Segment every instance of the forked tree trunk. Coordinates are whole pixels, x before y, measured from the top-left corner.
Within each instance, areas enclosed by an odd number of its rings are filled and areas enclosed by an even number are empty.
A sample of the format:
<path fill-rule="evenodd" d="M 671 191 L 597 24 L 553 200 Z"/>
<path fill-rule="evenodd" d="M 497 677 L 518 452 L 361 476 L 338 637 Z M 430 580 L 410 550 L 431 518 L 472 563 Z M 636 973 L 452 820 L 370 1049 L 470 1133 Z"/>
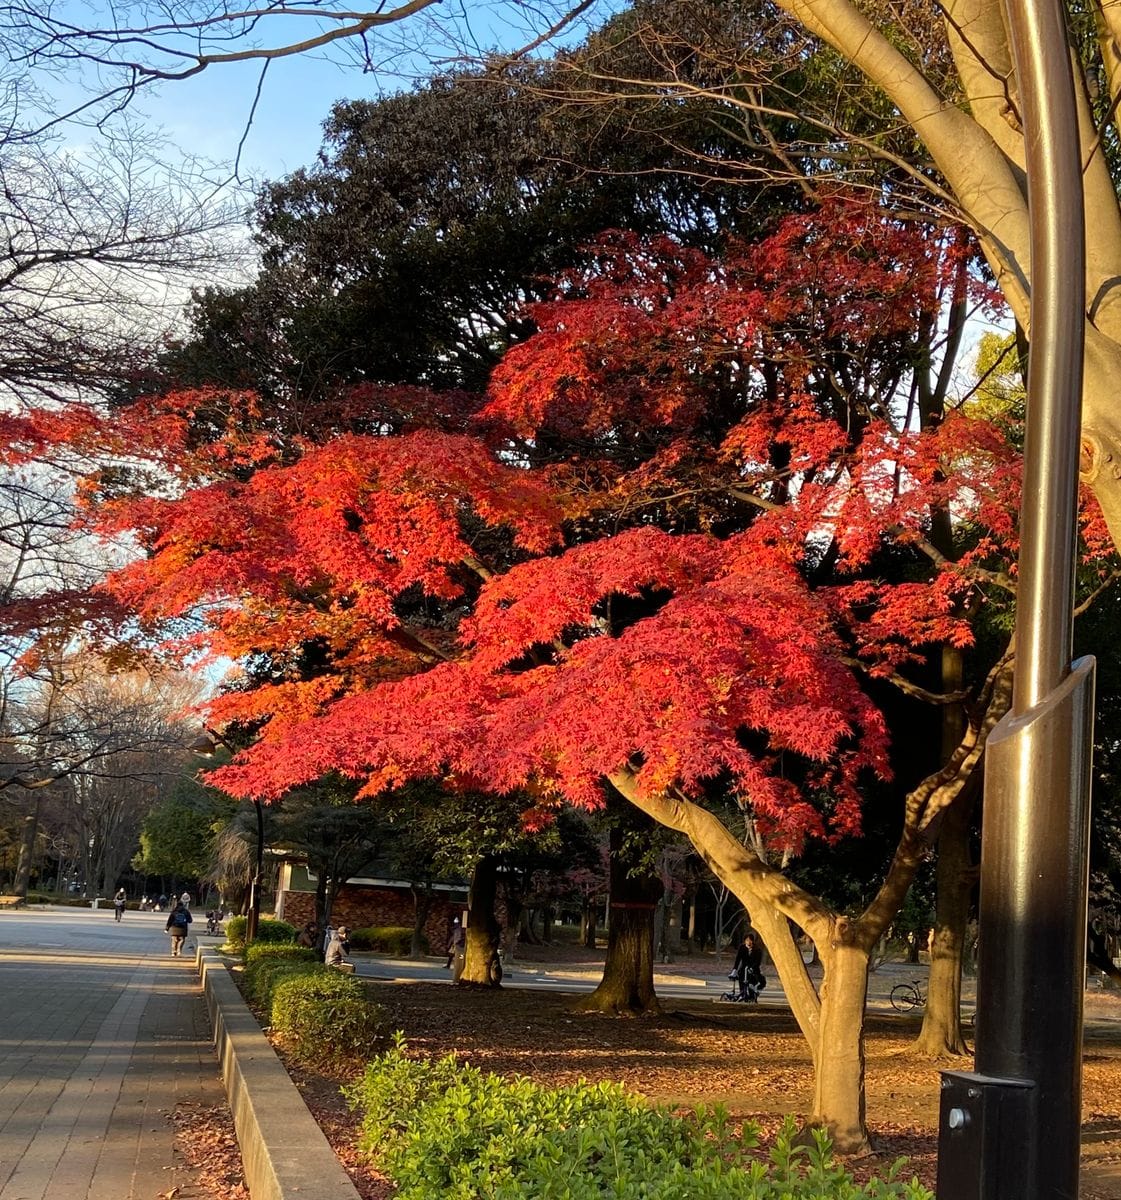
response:
<path fill-rule="evenodd" d="M 461 986 L 498 987 L 500 983 L 494 971 L 499 944 L 500 930 L 495 913 L 498 880 L 496 859 L 490 855 L 479 858 L 474 870 L 468 896 L 468 922 L 466 932 L 466 951 L 463 969 L 456 980 Z"/>
<path fill-rule="evenodd" d="M 649 875 L 632 875 L 622 853 L 626 830 L 621 820 L 613 823 L 610 832 L 610 912 L 606 959 L 602 979 L 594 992 L 575 1003 L 576 1010 L 628 1015 L 656 1012 L 660 1009 L 653 982 L 653 942 L 655 909 L 663 887 L 659 878 Z"/>
<path fill-rule="evenodd" d="M 971 797 L 963 794 L 945 813 L 939 834 L 936 879 L 936 916 L 928 984 L 928 996 L 922 1027 L 915 1046 L 918 1053 L 937 1058 L 965 1055 L 969 1052 L 962 1035 L 960 1018 L 962 967 L 972 888 L 975 875 L 969 852 L 969 833 L 973 806 Z"/>

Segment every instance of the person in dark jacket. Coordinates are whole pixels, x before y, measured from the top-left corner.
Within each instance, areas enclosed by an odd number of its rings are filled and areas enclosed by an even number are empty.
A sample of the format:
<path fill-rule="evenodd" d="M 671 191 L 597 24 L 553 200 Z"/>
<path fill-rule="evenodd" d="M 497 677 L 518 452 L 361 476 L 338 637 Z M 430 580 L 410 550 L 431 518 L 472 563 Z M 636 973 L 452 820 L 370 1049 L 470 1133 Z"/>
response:
<path fill-rule="evenodd" d="M 183 943 L 187 936 L 192 919 L 189 909 L 181 903 L 176 902 L 170 913 L 165 927 L 171 938 L 171 950 L 172 956 L 180 956 Z"/>
<path fill-rule="evenodd" d="M 763 948 L 753 933 L 747 933 L 738 949 L 731 976 L 739 982 L 740 1000 L 751 1002 L 757 1001 L 759 992 L 764 982 L 761 970 Z"/>

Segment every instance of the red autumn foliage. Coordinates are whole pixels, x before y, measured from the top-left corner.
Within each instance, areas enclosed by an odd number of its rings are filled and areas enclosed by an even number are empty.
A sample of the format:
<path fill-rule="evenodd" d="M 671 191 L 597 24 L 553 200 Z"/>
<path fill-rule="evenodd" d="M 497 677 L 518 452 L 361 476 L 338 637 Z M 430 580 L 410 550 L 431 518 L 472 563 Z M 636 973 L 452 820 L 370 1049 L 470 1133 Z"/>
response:
<path fill-rule="evenodd" d="M 603 776 L 628 766 L 647 790 L 731 790 L 777 845 L 857 831 L 862 772 L 888 774 L 884 723 L 860 687 L 853 662 L 884 675 L 910 665 L 933 643 L 970 644 L 966 613 L 1015 546 L 1018 456 L 1001 428 L 961 413 L 921 431 L 907 414 L 907 381 L 963 252 L 960 240 L 906 227 L 841 201 L 821 213 L 789 219 L 762 245 L 733 247 L 718 261 L 671 244 L 613 234 L 532 313 L 540 332 L 505 356 L 483 404 L 411 394 L 376 398 L 369 421 L 318 444 L 279 434 L 251 397 L 193 393 L 149 402 L 113 425 L 111 443 L 160 464 L 180 490 L 89 501 L 101 529 L 134 532 L 147 555 L 110 577 L 109 591 L 147 619 L 194 620 L 182 643 L 249 664 L 241 685 L 215 701 L 209 719 L 259 730 L 259 742 L 216 776 L 233 793 L 271 797 L 332 769 L 362 780 L 367 795 L 417 776 L 448 775 L 471 787 L 531 789 L 541 803 L 599 804 Z M 946 508 L 971 535 L 957 561 L 922 558 L 933 505 Z M 881 574 L 887 546 L 916 564 L 908 573 Z M 829 587 L 808 582 L 828 562 Z"/>

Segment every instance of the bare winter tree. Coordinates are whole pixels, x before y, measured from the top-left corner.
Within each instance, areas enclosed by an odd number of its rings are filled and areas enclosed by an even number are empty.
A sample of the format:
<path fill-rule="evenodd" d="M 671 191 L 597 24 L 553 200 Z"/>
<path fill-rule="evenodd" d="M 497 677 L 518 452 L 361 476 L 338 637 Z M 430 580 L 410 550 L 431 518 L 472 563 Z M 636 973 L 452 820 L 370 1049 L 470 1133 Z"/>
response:
<path fill-rule="evenodd" d="M 143 386 L 145 371 L 174 325 L 191 286 L 227 275 L 237 259 L 234 209 L 200 169 L 182 162 L 173 169 L 162 162 L 156 146 L 126 124 L 107 131 L 78 150 L 69 150 L 45 133 L 31 140 L 12 124 L 0 128 L 0 400 L 6 410 L 31 404 L 64 404 L 120 395 Z"/>
<path fill-rule="evenodd" d="M 558 36 L 591 9 L 597 0 L 548 0 L 530 5 L 511 0 L 498 4 L 461 4 L 449 10 L 434 0 L 400 0 L 396 3 L 339 6 L 323 0 L 299 4 L 207 5 L 186 0 L 171 7 L 149 0 L 126 6 L 95 2 L 85 6 L 80 24 L 71 13 L 48 5 L 18 0 L 0 6 L 0 34 L 15 65 L 39 77 L 55 74 L 87 82 L 86 94 L 64 112 L 51 105 L 43 123 L 121 112 L 144 89 L 167 81 L 184 80 L 213 67 L 250 63 L 260 65 L 259 100 L 269 63 L 299 54 L 336 52 L 366 72 L 421 74 L 459 58 L 475 58 L 496 41 L 516 48 L 516 55 L 527 54 Z"/>
<path fill-rule="evenodd" d="M 113 673 L 98 656 L 82 652 L 42 656 L 38 665 L 25 673 L 16 699 L 9 699 L 0 766 L 0 790 L 17 786 L 33 794 L 24 811 L 24 829 L 15 891 L 24 895 L 30 871 L 32 849 L 40 815 L 40 792 L 47 792 L 60 818 L 54 823 L 69 834 L 88 885 L 99 888 L 112 885 L 137 848 L 140 827 L 165 778 L 193 767 L 186 749 L 193 728 L 179 714 L 198 698 L 199 681 L 179 675 L 159 675 L 140 669 Z"/>

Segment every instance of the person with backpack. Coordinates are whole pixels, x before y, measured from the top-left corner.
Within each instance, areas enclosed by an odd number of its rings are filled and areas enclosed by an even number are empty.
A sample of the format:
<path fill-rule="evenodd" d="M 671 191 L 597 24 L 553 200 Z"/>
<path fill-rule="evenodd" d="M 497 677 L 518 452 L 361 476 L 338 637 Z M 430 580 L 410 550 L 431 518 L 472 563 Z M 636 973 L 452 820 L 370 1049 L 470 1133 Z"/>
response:
<path fill-rule="evenodd" d="M 180 956 L 183 943 L 187 936 L 192 919 L 189 909 L 180 902 L 177 902 L 169 914 L 166 927 L 171 937 L 171 950 L 172 956 Z"/>

